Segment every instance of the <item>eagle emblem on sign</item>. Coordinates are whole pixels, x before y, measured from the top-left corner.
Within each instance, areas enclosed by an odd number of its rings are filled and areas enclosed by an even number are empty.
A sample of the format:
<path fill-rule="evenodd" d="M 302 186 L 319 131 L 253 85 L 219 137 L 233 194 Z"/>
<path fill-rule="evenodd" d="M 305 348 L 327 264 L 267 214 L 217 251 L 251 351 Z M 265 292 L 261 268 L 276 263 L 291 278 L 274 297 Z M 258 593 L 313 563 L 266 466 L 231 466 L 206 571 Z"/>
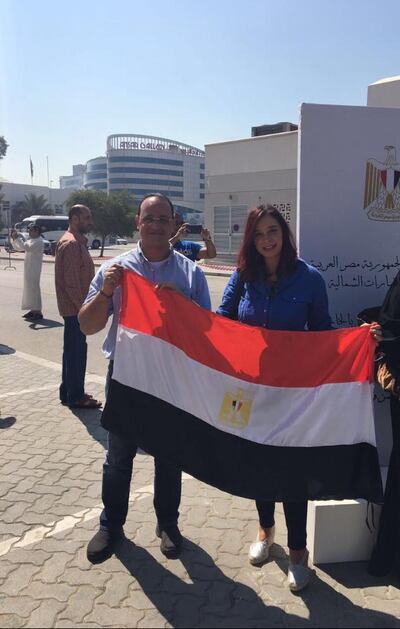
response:
<path fill-rule="evenodd" d="M 364 208 L 367 212 L 368 217 L 372 220 L 387 221 L 400 221 L 400 165 L 397 161 L 396 154 L 396 147 L 392 146 L 384 146 L 387 153 L 385 161 L 381 162 L 372 158 L 367 161 L 366 168 L 364 196 Z"/>

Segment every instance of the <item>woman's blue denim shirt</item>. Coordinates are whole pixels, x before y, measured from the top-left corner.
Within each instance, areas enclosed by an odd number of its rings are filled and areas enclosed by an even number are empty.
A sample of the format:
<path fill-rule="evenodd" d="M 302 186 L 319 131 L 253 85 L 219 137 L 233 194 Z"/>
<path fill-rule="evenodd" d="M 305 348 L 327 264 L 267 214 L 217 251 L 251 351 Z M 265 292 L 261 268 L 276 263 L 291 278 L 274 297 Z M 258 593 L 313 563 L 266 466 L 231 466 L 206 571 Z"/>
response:
<path fill-rule="evenodd" d="M 294 274 L 281 279 L 273 286 L 262 277 L 252 282 L 241 282 L 238 271 L 234 271 L 225 289 L 221 304 L 217 310 L 217 313 L 229 318 L 238 320 L 244 323 L 269 329 L 299 331 L 307 329 L 312 331 L 327 330 L 332 329 L 332 322 L 329 314 L 327 293 L 325 283 L 319 271 L 299 258 Z"/>

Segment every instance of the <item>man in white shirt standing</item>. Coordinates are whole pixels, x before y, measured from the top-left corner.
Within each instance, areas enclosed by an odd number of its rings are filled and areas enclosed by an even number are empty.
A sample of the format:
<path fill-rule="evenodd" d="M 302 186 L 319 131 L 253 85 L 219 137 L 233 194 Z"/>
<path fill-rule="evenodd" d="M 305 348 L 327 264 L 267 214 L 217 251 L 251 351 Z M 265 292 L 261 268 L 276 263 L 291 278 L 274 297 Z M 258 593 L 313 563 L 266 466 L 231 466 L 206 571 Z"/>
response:
<path fill-rule="evenodd" d="M 23 316 L 26 320 L 35 321 L 43 319 L 41 294 L 40 287 L 40 280 L 44 248 L 44 242 L 41 236 L 40 228 L 32 223 L 29 227 L 29 239 L 25 241 L 14 229 L 11 233 L 11 237 L 13 246 L 16 250 L 25 252 L 24 271 L 24 282 L 23 295 L 21 309 L 29 311 Z"/>

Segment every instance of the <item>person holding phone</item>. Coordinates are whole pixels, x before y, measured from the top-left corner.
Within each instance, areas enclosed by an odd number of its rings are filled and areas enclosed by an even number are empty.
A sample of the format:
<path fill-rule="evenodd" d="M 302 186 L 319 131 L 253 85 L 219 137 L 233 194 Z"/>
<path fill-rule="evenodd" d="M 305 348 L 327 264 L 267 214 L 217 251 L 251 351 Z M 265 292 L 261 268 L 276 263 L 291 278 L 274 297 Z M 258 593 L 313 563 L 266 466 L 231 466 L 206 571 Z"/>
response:
<path fill-rule="evenodd" d="M 174 249 L 194 262 L 204 259 L 210 259 L 215 258 L 217 254 L 215 246 L 211 238 L 209 230 L 199 225 L 194 226 L 184 222 L 182 215 L 176 212 L 175 219 L 175 234 L 170 240 L 170 244 Z M 183 239 L 186 233 L 194 232 L 193 228 L 196 228 L 196 233 L 201 233 L 201 236 L 204 242 L 204 246 L 196 242 Z M 198 227 L 201 229 L 197 232 Z"/>

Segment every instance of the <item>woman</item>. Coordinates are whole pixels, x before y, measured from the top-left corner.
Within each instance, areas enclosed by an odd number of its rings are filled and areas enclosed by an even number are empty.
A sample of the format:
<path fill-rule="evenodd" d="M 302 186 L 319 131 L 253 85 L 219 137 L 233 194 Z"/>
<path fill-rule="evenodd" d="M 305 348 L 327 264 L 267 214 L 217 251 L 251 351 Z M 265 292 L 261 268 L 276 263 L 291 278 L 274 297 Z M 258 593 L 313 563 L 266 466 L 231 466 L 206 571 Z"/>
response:
<path fill-rule="evenodd" d="M 24 285 L 22 303 L 21 309 L 29 311 L 23 316 L 26 320 L 35 321 L 43 319 L 41 294 L 40 287 L 40 279 L 44 247 L 44 243 L 41 237 L 41 232 L 38 226 L 31 224 L 29 227 L 29 239 L 25 241 L 14 229 L 11 234 L 13 247 L 18 251 L 25 251 L 24 272 Z"/>
<path fill-rule="evenodd" d="M 377 540 L 369 565 L 369 572 L 375 576 L 384 576 L 393 570 L 400 577 L 400 399 L 398 394 L 391 394 L 390 402 L 393 438 L 393 448 L 391 454 L 383 504 Z M 400 272 L 394 280 L 386 296 L 379 315 L 379 319 L 383 332 L 383 341 L 380 346 L 385 355 L 385 361 L 396 381 L 397 387 L 400 387 Z"/>
<path fill-rule="evenodd" d="M 298 257 L 293 237 L 286 222 L 278 210 L 271 206 L 260 206 L 250 211 L 246 224 L 243 242 L 239 255 L 238 268 L 232 275 L 224 293 L 221 306 L 216 310 L 220 314 L 247 324 L 278 330 L 328 330 L 332 328 L 325 283 L 319 272 Z M 300 591 L 309 583 L 311 572 L 308 566 L 308 553 L 306 545 L 307 502 L 283 503 L 288 533 L 289 559 L 288 585 L 292 591 Z M 260 525 L 256 542 L 251 545 L 249 552 L 249 562 L 254 565 L 262 563 L 268 558 L 270 548 L 274 541 L 274 517 L 275 503 L 256 501 Z"/>

